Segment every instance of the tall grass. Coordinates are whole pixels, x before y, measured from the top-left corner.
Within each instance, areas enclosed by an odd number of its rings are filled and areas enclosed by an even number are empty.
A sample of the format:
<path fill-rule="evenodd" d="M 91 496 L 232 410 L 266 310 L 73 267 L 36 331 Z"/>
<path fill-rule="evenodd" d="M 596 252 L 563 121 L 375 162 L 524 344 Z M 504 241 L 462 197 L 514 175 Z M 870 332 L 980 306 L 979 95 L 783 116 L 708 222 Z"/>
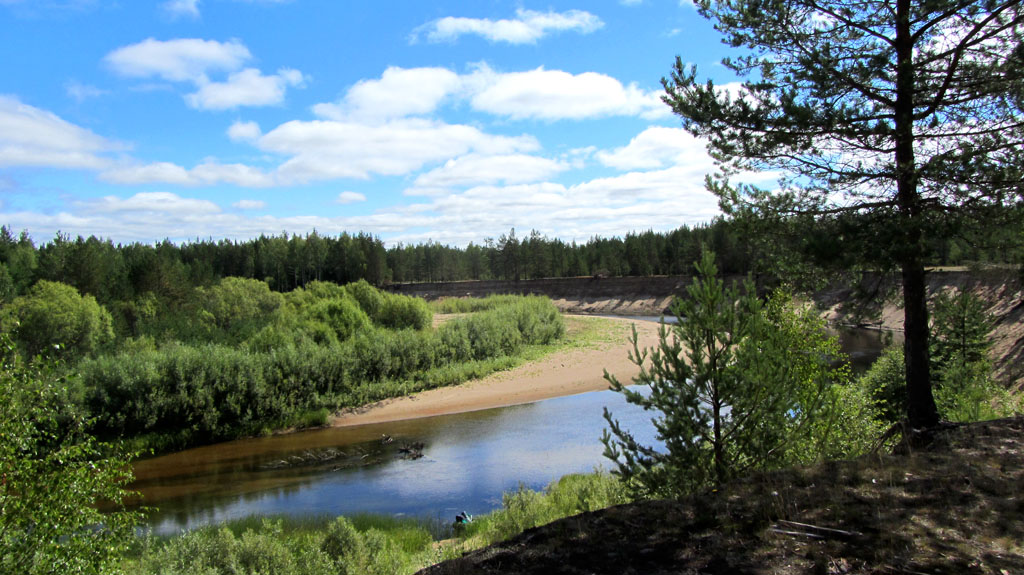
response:
<path fill-rule="evenodd" d="M 539 492 L 523 488 L 504 494 L 502 508 L 476 518 L 467 528 L 454 534 L 450 525 L 435 519 L 399 518 L 370 514 L 334 518 L 324 515 L 305 517 L 249 517 L 199 529 L 172 538 L 140 537 L 135 550 L 124 562 L 124 571 L 141 575 L 198 573 L 208 575 L 273 573 L 285 575 L 368 574 L 392 575 L 413 573 L 434 563 L 515 535 L 526 529 L 568 516 L 626 502 L 627 494 L 615 477 L 605 473 L 564 476 Z"/>
<path fill-rule="evenodd" d="M 494 309 L 515 303 L 523 296 L 511 295 L 492 295 L 484 298 L 444 298 L 432 301 L 429 304 L 435 313 L 442 313 L 446 314 L 457 313 L 472 313 Z"/>

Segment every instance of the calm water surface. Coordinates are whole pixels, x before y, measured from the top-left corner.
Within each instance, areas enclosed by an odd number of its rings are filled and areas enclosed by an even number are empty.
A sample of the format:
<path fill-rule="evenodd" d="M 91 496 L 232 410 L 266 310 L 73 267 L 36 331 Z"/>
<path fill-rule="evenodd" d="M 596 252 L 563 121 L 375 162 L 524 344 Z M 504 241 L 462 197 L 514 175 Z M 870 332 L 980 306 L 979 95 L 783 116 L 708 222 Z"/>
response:
<path fill-rule="evenodd" d="M 449 519 L 463 509 L 475 515 L 501 506 L 501 494 L 522 484 L 537 490 L 564 474 L 591 471 L 598 465 L 608 467 L 599 438 L 605 426 L 601 411 L 605 405 L 646 443 L 653 443 L 653 431 L 643 411 L 624 403 L 620 395 L 606 390 L 524 405 L 400 422 L 323 430 L 218 444 L 136 462 L 134 488 L 143 494 L 144 504 L 159 508 L 148 519 L 155 533 L 171 533 L 209 523 L 256 514 L 342 514 L 365 512 Z M 416 460 L 402 459 L 399 450 L 404 444 L 423 442 L 423 457 Z M 382 444 L 383 433 L 393 438 L 391 444 Z"/>
<path fill-rule="evenodd" d="M 399 422 L 322 430 L 218 444 L 136 462 L 133 489 L 142 492 L 143 504 L 158 508 L 149 515 L 148 523 L 156 533 L 164 534 L 249 515 L 284 514 L 288 515 L 374 513 L 449 519 L 464 509 L 475 515 L 501 506 L 501 494 L 522 484 L 537 490 L 565 474 L 590 471 L 599 466 L 610 467 L 599 439 L 606 424 L 601 414 L 605 406 L 644 443 L 654 444 L 650 415 L 624 402 L 621 395 L 605 390 L 523 405 Z M 883 333 L 847 329 L 840 333 L 844 349 L 861 369 L 875 359 L 887 340 Z M 400 447 L 423 442 L 422 459 L 403 459 Z M 385 434 L 393 439 L 389 444 L 381 441 Z"/>

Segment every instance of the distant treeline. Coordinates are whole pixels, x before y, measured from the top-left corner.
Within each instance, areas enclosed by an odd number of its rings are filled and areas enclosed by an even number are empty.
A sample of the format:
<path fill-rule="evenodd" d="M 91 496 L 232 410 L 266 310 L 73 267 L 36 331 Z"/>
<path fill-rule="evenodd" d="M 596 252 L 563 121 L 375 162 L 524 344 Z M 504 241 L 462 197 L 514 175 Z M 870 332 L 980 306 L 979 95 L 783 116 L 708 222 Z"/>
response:
<path fill-rule="evenodd" d="M 777 273 L 791 261 L 840 263 L 852 256 L 847 241 L 869 226 L 860 226 L 857 221 L 818 222 L 811 226 L 787 222 L 752 226 L 741 218 L 718 218 L 708 223 L 666 232 L 631 232 L 620 238 L 592 238 L 583 243 L 568 242 L 533 231 L 520 238 L 514 228 L 505 234 L 460 248 L 434 242 L 386 247 L 379 238 L 365 233 L 326 236 L 314 231 L 305 235 L 262 236 L 245 241 L 199 240 L 178 244 L 166 241 L 155 244 L 118 244 L 94 237 L 73 239 L 62 233 L 38 246 L 26 231 L 16 236 L 6 227 L 0 228 L 0 301 L 9 301 L 41 279 L 68 284 L 106 305 L 151 293 L 164 302 L 184 301 L 192 288 L 209 286 L 228 276 L 262 280 L 274 291 L 287 292 L 317 280 L 341 284 L 364 280 L 377 287 L 394 282 L 408 282 L 500 279 L 509 280 L 600 275 L 615 276 L 673 275 L 690 273 L 704 246 L 716 252 L 722 273 Z M 1006 250 L 1007 240 L 967 234 L 930 245 L 929 265 L 959 265 L 970 262 L 995 263 L 1020 263 L 1020 250 Z M 1019 238 L 1003 238 L 1017 244 Z"/>

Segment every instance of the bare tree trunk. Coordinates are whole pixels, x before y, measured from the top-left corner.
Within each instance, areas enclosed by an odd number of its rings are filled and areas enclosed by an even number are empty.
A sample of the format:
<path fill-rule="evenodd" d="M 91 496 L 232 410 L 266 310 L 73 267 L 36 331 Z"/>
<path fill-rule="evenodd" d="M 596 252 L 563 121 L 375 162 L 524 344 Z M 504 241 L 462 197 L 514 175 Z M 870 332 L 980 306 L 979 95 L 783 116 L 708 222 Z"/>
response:
<path fill-rule="evenodd" d="M 931 388 L 929 358 L 929 334 L 925 276 L 922 255 L 921 207 L 914 153 L 914 94 L 913 43 L 910 27 L 911 0 L 898 0 L 896 35 L 897 76 L 896 81 L 897 94 L 894 111 L 895 137 L 895 155 L 897 175 L 897 202 L 900 214 L 899 220 L 906 243 L 901 249 L 901 259 L 905 323 L 905 359 L 907 394 L 907 423 L 913 428 L 929 427 L 938 423 L 939 419 Z"/>

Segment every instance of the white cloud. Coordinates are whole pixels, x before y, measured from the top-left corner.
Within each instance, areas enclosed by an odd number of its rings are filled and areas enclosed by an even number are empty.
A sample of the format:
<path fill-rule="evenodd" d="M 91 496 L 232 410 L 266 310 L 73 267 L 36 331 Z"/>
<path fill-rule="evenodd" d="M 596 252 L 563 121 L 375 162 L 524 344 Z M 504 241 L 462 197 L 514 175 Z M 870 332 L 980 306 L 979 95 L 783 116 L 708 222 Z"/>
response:
<path fill-rule="evenodd" d="M 124 146 L 66 121 L 50 112 L 22 103 L 15 97 L 0 95 L 0 167 L 33 167 L 98 169 L 108 164 L 110 160 L 102 154 L 109 152 L 123 150 Z"/>
<path fill-rule="evenodd" d="M 145 212 L 173 215 L 187 215 L 220 213 L 220 209 L 215 203 L 205 200 L 183 198 L 175 194 L 166 192 L 144 192 L 124 199 L 114 196 L 107 196 L 94 200 L 86 201 L 81 203 L 87 213 L 120 213 Z"/>
<path fill-rule="evenodd" d="M 495 20 L 460 17 L 447 17 L 436 20 L 419 28 L 413 33 L 412 40 L 417 41 L 420 34 L 424 33 L 428 41 L 435 42 L 455 41 L 461 36 L 469 34 L 480 36 L 492 42 L 504 42 L 512 44 L 532 44 L 552 32 L 571 31 L 587 34 L 600 29 L 604 24 L 600 18 L 586 11 L 572 10 L 560 13 L 552 11 L 543 12 L 521 9 L 517 9 L 515 18 Z"/>
<path fill-rule="evenodd" d="M 713 159 L 708 155 L 705 142 L 697 139 L 683 128 L 649 127 L 630 141 L 628 145 L 611 151 L 598 152 L 596 157 L 604 165 L 624 170 L 660 168 L 672 165 L 690 165 L 706 173 L 713 172 L 715 168 Z"/>
<path fill-rule="evenodd" d="M 358 118 L 366 120 L 377 120 L 432 113 L 446 97 L 458 91 L 462 83 L 458 74 L 444 68 L 409 68 L 388 67 L 379 79 L 362 80 L 349 89 L 341 103 L 335 104 L 321 104 L 314 106 L 314 112 L 324 118 L 339 120 Z"/>
<path fill-rule="evenodd" d="M 670 116 L 670 110 L 661 100 L 661 90 L 645 91 L 633 84 L 626 86 L 616 79 L 606 75 L 591 72 L 574 75 L 563 71 L 540 68 L 523 72 L 499 73 L 485 64 L 477 64 L 471 72 L 461 75 L 444 68 L 407 68 L 389 67 L 379 79 L 364 80 L 354 85 L 339 102 L 314 105 L 313 112 L 323 118 L 341 121 L 378 122 L 390 119 L 434 113 L 446 101 L 456 104 L 468 101 L 475 110 L 516 119 L 540 119 L 544 120 L 577 119 L 624 115 L 654 119 Z"/>
<path fill-rule="evenodd" d="M 257 210 L 262 209 L 266 207 L 266 203 L 264 201 L 256 200 L 240 200 L 240 201 L 233 203 L 232 206 L 238 209 L 243 210 Z"/>
<path fill-rule="evenodd" d="M 262 134 L 260 127 L 256 122 L 250 121 L 246 122 L 240 121 L 235 121 L 228 129 L 227 134 L 232 141 L 253 141 L 258 139 Z"/>
<path fill-rule="evenodd" d="M 432 190 L 443 190 L 454 187 L 464 187 L 482 184 L 516 184 L 534 182 L 548 179 L 569 168 L 568 164 L 540 157 L 520 154 L 486 156 L 478 154 L 471 154 L 449 160 L 443 165 L 416 178 L 413 190 L 407 190 L 407 194 L 417 194 L 432 193 Z"/>
<path fill-rule="evenodd" d="M 127 185 L 136 185 L 160 183 L 187 186 L 200 186 L 222 184 L 228 184 L 246 187 L 268 187 L 277 184 L 274 175 L 244 164 L 221 164 L 214 160 L 208 160 L 190 169 L 166 162 L 157 162 L 139 165 L 119 166 L 101 172 L 100 179 L 112 183 Z"/>
<path fill-rule="evenodd" d="M 139 43 L 119 48 L 105 56 L 105 62 L 119 75 L 137 78 L 150 78 L 157 77 L 174 82 L 203 82 L 211 71 L 233 71 L 239 69 L 251 56 L 249 50 L 237 40 L 222 43 L 217 41 L 196 39 L 180 39 L 161 41 L 150 38 Z"/>
<path fill-rule="evenodd" d="M 474 127 L 417 119 L 401 119 L 378 125 L 328 121 L 293 121 L 283 124 L 260 138 L 256 144 L 261 150 L 291 156 L 279 167 L 279 176 L 283 182 L 294 183 L 340 178 L 368 178 L 371 174 L 402 175 L 421 168 L 426 164 L 443 161 L 473 151 L 485 154 L 498 154 L 537 150 L 539 143 L 530 136 L 510 137 L 489 135 Z"/>
<path fill-rule="evenodd" d="M 475 73 L 473 83 L 477 87 L 471 101 L 475 109 L 516 119 L 540 119 L 544 120 L 579 119 L 620 115 L 638 115 L 645 118 L 655 118 L 669 116 L 669 109 L 660 101 L 660 92 L 647 92 L 632 84 L 624 86 L 616 79 L 600 73 L 587 72 L 576 75 L 558 70 L 546 70 L 542 67 L 527 72 L 496 73 L 484 66 Z"/>
<path fill-rule="evenodd" d="M 366 196 L 360 193 L 349 191 L 344 191 L 339 194 L 336 203 L 341 204 L 347 204 L 367 201 L 366 200 Z"/>
<path fill-rule="evenodd" d="M 495 185 L 477 186 L 459 193 L 434 197 L 422 203 L 386 207 L 368 215 L 345 215 L 342 207 L 335 213 L 288 217 L 245 214 L 245 209 L 257 209 L 254 204 L 235 203 L 234 210 L 224 211 L 208 200 L 188 198 L 171 193 L 144 193 L 123 199 L 112 197 L 72 204 L 71 210 L 42 213 L 0 209 L 0 219 L 15 229 L 28 229 L 39 238 L 62 230 L 67 233 L 111 237 L 116 241 L 150 241 L 165 237 L 175 240 L 203 237 L 248 239 L 262 234 L 307 233 L 314 228 L 325 235 L 357 230 L 381 236 L 388 242 L 420 242 L 430 240 L 460 245 L 505 233 L 513 226 L 520 230 L 536 229 L 549 236 L 584 241 L 595 235 L 608 237 L 632 230 L 668 230 L 705 221 L 719 214 L 716 198 L 704 189 L 702 179 L 683 166 L 648 172 L 633 172 L 610 178 L 601 178 L 569 186 L 548 182 L 499 186 Z M 335 200 L 358 199 L 354 196 L 339 195 Z"/>
<path fill-rule="evenodd" d="M 301 86 L 304 82 L 304 76 L 296 70 L 282 69 L 276 75 L 264 76 L 258 69 L 248 68 L 239 72 L 231 74 L 225 82 L 201 82 L 198 92 L 185 96 L 186 102 L 190 107 L 203 110 L 220 110 L 231 109 L 243 106 L 265 106 L 279 104 L 284 101 L 286 89 L 290 86 Z"/>
<path fill-rule="evenodd" d="M 131 185 L 153 183 L 163 183 L 183 185 L 188 185 L 192 182 L 188 172 L 185 168 L 169 162 L 155 162 L 149 164 L 117 167 L 104 171 L 99 175 L 102 180 L 113 183 Z"/>
<path fill-rule="evenodd" d="M 116 49 L 105 57 L 105 62 L 119 75 L 136 78 L 158 78 L 171 82 L 187 82 L 196 86 L 196 91 L 184 96 L 187 106 L 203 110 L 224 110 L 247 106 L 264 106 L 281 104 L 284 100 L 287 87 L 303 87 L 307 79 L 300 71 L 288 68 L 281 68 L 277 74 L 265 75 L 258 69 L 241 67 L 252 57 L 248 49 L 237 39 L 224 43 L 212 40 L 180 39 L 161 41 L 150 38 L 142 42 Z M 228 73 L 224 81 L 211 80 L 211 73 Z"/>
<path fill-rule="evenodd" d="M 199 18 L 200 14 L 198 6 L 201 0 L 169 0 L 162 5 L 163 10 L 173 18 L 176 18 L 184 16 L 194 18 Z"/>

